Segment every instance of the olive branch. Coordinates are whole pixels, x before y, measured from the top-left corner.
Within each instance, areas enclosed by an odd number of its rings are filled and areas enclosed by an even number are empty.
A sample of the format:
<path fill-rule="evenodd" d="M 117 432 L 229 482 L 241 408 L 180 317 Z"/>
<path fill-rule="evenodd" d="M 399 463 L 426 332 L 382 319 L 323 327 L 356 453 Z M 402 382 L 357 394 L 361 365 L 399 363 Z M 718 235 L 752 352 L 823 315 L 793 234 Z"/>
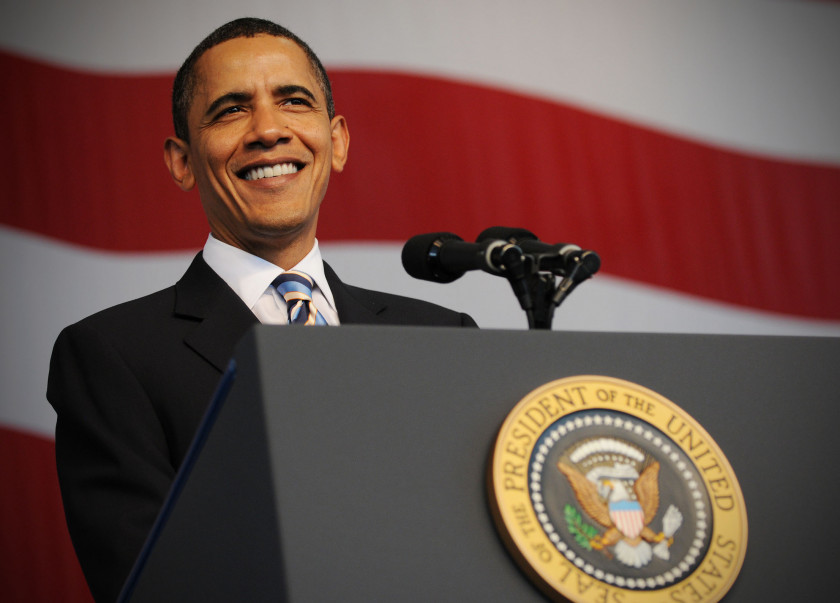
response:
<path fill-rule="evenodd" d="M 576 542 L 581 546 L 587 550 L 593 550 L 590 541 L 599 534 L 599 530 L 595 527 L 584 522 L 581 514 L 572 504 L 566 504 L 564 508 L 564 514 L 567 525 Z"/>

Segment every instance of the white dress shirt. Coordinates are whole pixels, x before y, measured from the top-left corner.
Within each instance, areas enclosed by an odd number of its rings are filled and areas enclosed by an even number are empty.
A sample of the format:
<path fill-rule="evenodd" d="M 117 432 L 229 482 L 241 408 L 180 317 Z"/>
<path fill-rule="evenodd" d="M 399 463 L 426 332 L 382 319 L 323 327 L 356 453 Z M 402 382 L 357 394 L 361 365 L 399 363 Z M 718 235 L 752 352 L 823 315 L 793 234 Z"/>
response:
<path fill-rule="evenodd" d="M 220 241 L 209 235 L 203 250 L 203 257 L 207 264 L 226 282 L 251 310 L 262 324 L 288 324 L 287 304 L 280 294 L 271 284 L 274 279 L 285 271 L 282 268 L 240 249 Z M 318 311 L 326 320 L 329 325 L 338 325 L 339 321 L 332 293 L 325 276 L 323 262 L 316 238 L 313 249 L 292 269 L 302 271 L 312 277 L 314 284 L 312 299 Z"/>

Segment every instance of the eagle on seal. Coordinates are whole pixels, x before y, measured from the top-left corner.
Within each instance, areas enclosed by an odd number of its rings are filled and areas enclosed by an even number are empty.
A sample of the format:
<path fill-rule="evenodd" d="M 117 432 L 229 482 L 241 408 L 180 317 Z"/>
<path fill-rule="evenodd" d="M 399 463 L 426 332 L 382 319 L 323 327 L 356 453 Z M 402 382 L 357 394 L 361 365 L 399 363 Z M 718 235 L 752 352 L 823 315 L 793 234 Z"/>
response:
<path fill-rule="evenodd" d="M 617 558 L 627 565 L 638 568 L 648 564 L 654 552 L 660 557 L 668 559 L 668 549 L 673 542 L 672 534 L 675 530 L 668 529 L 669 534 L 662 532 L 656 533 L 648 526 L 656 515 L 660 504 L 658 477 L 660 466 L 655 460 L 638 473 L 628 465 L 618 464 L 595 475 L 588 477 L 576 468 L 560 460 L 557 466 L 567 479 L 581 507 L 592 519 L 606 529 L 604 533 L 589 539 L 590 546 L 599 551 L 613 546 Z M 647 543 L 662 543 L 654 549 Z M 679 524 L 682 518 L 680 513 Z"/>

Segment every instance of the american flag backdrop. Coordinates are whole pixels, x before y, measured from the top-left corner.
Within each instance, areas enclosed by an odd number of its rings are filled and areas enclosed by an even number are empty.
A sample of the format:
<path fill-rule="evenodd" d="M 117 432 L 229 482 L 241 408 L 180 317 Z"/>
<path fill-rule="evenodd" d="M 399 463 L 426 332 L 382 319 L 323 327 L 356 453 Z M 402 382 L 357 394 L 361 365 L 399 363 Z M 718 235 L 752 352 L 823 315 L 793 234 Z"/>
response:
<path fill-rule="evenodd" d="M 162 160 L 163 139 L 170 134 L 169 91 L 174 72 L 196 43 L 219 24 L 242 15 L 270 18 L 294 30 L 315 49 L 331 73 L 338 112 L 347 118 L 351 135 L 349 162 L 343 174 L 334 175 L 320 215 L 319 236 L 325 258 L 349 283 L 424 298 L 471 314 L 483 328 L 525 329 L 526 322 L 505 280 L 474 272 L 447 286 L 416 281 L 404 274 L 399 259 L 402 243 L 415 234 L 446 230 L 469 240 L 491 225 L 526 227 L 546 242 L 571 242 L 600 253 L 602 272 L 579 287 L 557 311 L 554 330 L 643 331 L 839 336 L 840 332 L 840 60 L 840 6 L 831 2 L 643 0 L 633 2 L 550 0 L 272 1 L 141 2 L 32 0 L 5 8 L 0 22 L 0 73 L 5 107 L 0 152 L 0 256 L 2 331 L 0 374 L 0 600 L 87 600 L 88 596 L 67 536 L 54 470 L 54 415 L 44 396 L 50 349 L 61 328 L 95 311 L 174 283 L 208 234 L 196 194 L 183 194 L 172 182 Z"/>

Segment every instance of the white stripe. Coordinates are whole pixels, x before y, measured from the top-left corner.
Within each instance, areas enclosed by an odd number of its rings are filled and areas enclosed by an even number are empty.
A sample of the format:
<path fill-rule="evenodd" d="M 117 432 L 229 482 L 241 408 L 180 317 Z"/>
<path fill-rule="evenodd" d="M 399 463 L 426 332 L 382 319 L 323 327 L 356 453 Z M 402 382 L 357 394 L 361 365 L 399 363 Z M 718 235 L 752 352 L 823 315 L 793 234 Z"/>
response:
<path fill-rule="evenodd" d="M 55 416 L 45 397 L 49 359 L 54 341 L 62 328 L 98 310 L 151 292 L 172 284 L 183 272 L 194 254 L 104 254 L 58 243 L 0 226 L 0 281 L 3 285 L 0 289 L 0 358 L 0 423 L 52 436 Z"/>
<path fill-rule="evenodd" d="M 0 328 L 3 335 L 0 345 L 0 423 L 49 435 L 54 430 L 54 414 L 45 399 L 49 358 L 54 340 L 63 327 L 105 307 L 169 286 L 182 275 L 194 253 L 146 254 L 121 254 L 90 251 L 0 227 L 0 283 Z M 735 308 L 661 290 L 605 275 L 597 275 L 594 279 L 581 285 L 557 311 L 554 330 L 628 331 L 822 335 L 840 336 L 840 322 L 825 323 L 777 316 Z M 505 280 L 482 272 L 469 273 L 454 283 L 443 285 L 415 280 L 404 273 L 400 261 L 400 244 L 322 244 L 324 257 L 348 283 L 429 300 L 471 314 L 483 328 L 525 329 L 527 323 Z"/>
<path fill-rule="evenodd" d="M 643 520 L 643 513 L 639 510 L 617 510 L 609 513 L 615 524 L 624 535 L 630 538 L 635 538 L 641 532 L 644 527 Z"/>
<path fill-rule="evenodd" d="M 0 26 L 0 45 L 28 55 L 72 66 L 105 71 L 172 72 L 201 38 L 226 20 L 244 15 L 264 16 L 282 22 L 308 41 L 328 66 L 394 69 L 470 80 L 565 101 L 668 131 L 754 152 L 840 163 L 840 79 L 835 76 L 840 50 L 840 7 L 829 3 L 665 0 L 608 1 L 542 0 L 419 0 L 389 3 L 378 0 L 322 1 L 277 4 L 274 0 L 243 0 L 234 4 L 213 0 L 201 4 L 151 0 L 130 3 L 96 0 L 57 3 L 52 0 L 32 0 L 4 13 Z"/>

